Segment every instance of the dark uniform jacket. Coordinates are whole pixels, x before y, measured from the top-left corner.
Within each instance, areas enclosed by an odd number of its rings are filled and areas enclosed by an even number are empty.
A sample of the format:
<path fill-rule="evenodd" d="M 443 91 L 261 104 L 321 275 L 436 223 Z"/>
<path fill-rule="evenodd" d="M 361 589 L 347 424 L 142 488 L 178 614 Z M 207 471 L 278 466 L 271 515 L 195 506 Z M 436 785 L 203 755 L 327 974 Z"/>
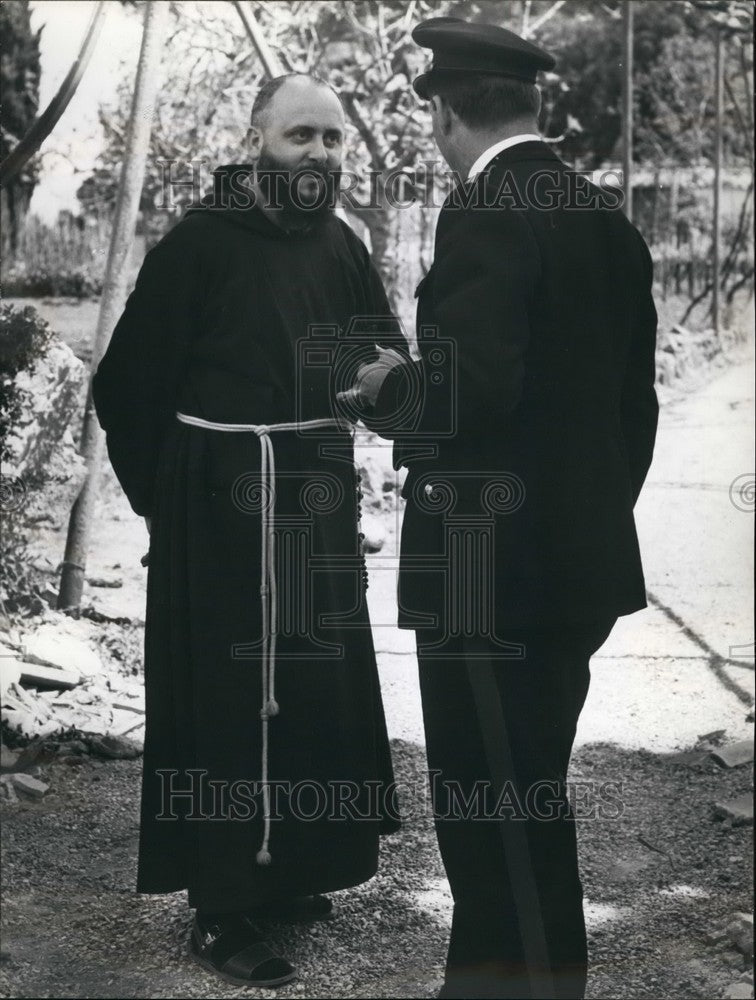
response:
<path fill-rule="evenodd" d="M 633 612 L 647 605 L 633 509 L 651 461 L 659 410 L 654 388 L 656 316 L 652 295 L 652 262 L 642 237 L 621 211 L 618 194 L 600 190 L 567 168 L 545 143 L 528 141 L 498 154 L 486 172 L 448 198 L 438 219 L 433 266 L 417 288 L 419 364 L 398 366 L 384 384 L 371 423 L 394 440 L 394 466 L 407 465 L 399 592 L 401 627 L 436 625 L 451 633 L 466 629 L 486 633 L 502 627 L 588 622 Z"/>

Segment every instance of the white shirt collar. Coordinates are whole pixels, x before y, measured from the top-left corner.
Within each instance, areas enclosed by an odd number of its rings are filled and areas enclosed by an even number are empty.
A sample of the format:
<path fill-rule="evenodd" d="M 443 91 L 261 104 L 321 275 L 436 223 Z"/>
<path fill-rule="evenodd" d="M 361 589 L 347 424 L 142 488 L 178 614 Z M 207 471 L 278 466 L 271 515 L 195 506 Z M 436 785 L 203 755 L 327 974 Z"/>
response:
<path fill-rule="evenodd" d="M 520 134 L 500 141 L 489 147 L 477 158 L 470 169 L 467 180 L 471 180 L 485 169 L 494 158 L 501 152 L 515 145 L 528 141 L 542 141 L 541 136 L 537 134 Z"/>

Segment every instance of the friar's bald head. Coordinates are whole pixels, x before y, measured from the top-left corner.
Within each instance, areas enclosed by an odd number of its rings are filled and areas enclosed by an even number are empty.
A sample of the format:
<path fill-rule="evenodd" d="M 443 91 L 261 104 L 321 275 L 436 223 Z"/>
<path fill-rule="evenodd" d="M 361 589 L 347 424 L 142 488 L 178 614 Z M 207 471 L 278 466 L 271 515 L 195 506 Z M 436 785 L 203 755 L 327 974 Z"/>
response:
<path fill-rule="evenodd" d="M 285 86 L 294 85 L 295 88 L 304 88 L 308 90 L 315 88 L 323 88 L 331 93 L 338 103 L 341 104 L 340 98 L 329 84 L 321 78 L 313 74 L 299 73 L 293 72 L 268 79 L 260 88 L 256 96 L 251 110 L 250 125 L 260 125 L 269 109 L 276 94 Z"/>

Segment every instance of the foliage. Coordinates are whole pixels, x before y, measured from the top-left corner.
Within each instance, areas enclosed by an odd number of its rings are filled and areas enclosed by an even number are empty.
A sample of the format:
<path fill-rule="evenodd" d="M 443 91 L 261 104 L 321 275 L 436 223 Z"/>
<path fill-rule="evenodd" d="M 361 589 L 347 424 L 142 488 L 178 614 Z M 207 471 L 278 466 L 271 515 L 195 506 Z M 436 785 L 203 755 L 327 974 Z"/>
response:
<path fill-rule="evenodd" d="M 37 114 L 40 74 L 40 55 L 39 46 L 41 31 L 32 32 L 30 24 L 30 12 L 28 0 L 16 0 L 16 2 L 0 4 L 0 33 L 3 39 L 3 57 L 0 61 L 0 83 L 3 99 L 0 108 L 0 157 L 5 158 L 19 139 L 27 132 Z"/>
<path fill-rule="evenodd" d="M 2 567 L 0 578 L 0 603 L 7 613 L 18 612 L 28 614 L 39 614 L 48 607 L 41 595 L 45 585 L 44 575 L 33 565 L 28 545 L 29 533 L 22 512 L 16 511 L 3 516 L 3 529 L 0 535 L 0 563 Z"/>
<path fill-rule="evenodd" d="M 46 352 L 53 335 L 47 323 L 41 318 L 33 307 L 27 306 L 21 309 L 6 303 L 0 303 L 0 369 L 3 377 L 13 377 L 21 371 L 32 367 L 37 359 Z"/>
<path fill-rule="evenodd" d="M 4 276 L 3 284 L 4 294 L 10 297 L 24 298 L 55 297 L 68 297 L 80 299 L 87 299 L 101 295 L 103 283 L 102 277 L 83 267 L 62 269 L 53 271 L 33 270 L 20 267 L 10 267 Z"/>
<path fill-rule="evenodd" d="M 622 25 L 620 0 L 554 2 L 550 0 L 371 0 L 287 0 L 251 6 L 264 36 L 285 70 L 313 72 L 329 82 L 341 94 L 348 120 L 346 169 L 363 179 L 353 196 L 366 207 L 350 211 L 350 221 L 366 226 L 375 259 L 396 305 L 398 286 L 414 279 L 403 264 L 397 237 L 397 215 L 381 197 L 381 177 L 392 171 L 408 172 L 421 196 L 425 175 L 420 164 L 439 157 L 431 139 L 427 113 L 409 83 L 427 64 L 429 54 L 411 41 L 412 26 L 428 17 L 446 15 L 488 21 L 525 33 L 557 56 L 556 73 L 544 74 L 542 125 L 546 138 L 563 158 L 581 168 L 594 169 L 619 159 Z M 747 32 L 753 18 L 753 5 L 742 0 L 634 0 L 635 159 L 647 165 L 695 166 L 712 163 L 714 122 L 713 93 L 714 35 L 718 26 L 726 30 L 725 117 L 724 147 L 726 163 L 753 165 L 748 139 L 753 130 L 752 61 Z M 243 160 L 249 109 L 264 72 L 232 5 L 199 2 L 175 5 L 172 34 L 166 49 L 165 80 L 155 118 L 141 209 L 158 234 L 210 181 L 210 170 L 215 164 Z M 97 170 L 80 188 L 79 197 L 87 213 L 114 205 L 131 101 L 132 80 L 125 80 L 116 104 L 100 112 L 107 142 Z M 377 191 L 377 204 L 366 204 L 371 182 Z"/>
<path fill-rule="evenodd" d="M 409 86 L 427 62 L 428 53 L 411 41 L 411 28 L 423 18 L 447 14 L 490 21 L 522 31 L 526 8 L 533 39 L 555 53 L 558 72 L 544 76 L 546 133 L 567 159 L 597 167 L 613 154 L 620 132 L 620 47 L 622 31 L 619 0 L 599 5 L 585 0 L 572 0 L 567 6 L 545 2 L 516 3 L 499 0 L 386 0 L 358 3 L 335 0 L 302 0 L 255 6 L 261 30 L 286 71 L 314 72 L 324 78 L 343 96 L 352 135 L 350 167 L 383 170 L 410 168 L 434 153 L 425 112 Z M 221 162 L 240 158 L 251 100 L 264 73 L 230 4 L 182 4 L 169 45 L 165 87 L 156 114 L 144 208 L 159 201 L 163 179 L 159 158 Z M 662 159 L 681 164 L 711 159 L 713 27 L 719 7 L 680 0 L 635 0 L 636 157 L 641 161 Z M 727 145 L 734 158 L 748 159 L 748 135 L 742 124 L 752 112 L 747 99 L 752 62 L 747 32 L 753 17 L 752 6 L 732 2 L 725 6 L 741 15 L 742 31 L 729 33 Z M 117 107 L 102 111 L 108 146 L 99 170 L 82 188 L 82 201 L 113 203 L 123 152 L 132 81 L 125 81 Z M 185 201 L 190 195 L 188 188 L 179 194 Z"/>
<path fill-rule="evenodd" d="M 303 0 L 255 6 L 255 13 L 263 33 L 286 70 L 314 72 L 328 80 L 343 96 L 357 150 L 354 165 L 380 170 L 412 166 L 433 152 L 426 116 L 408 85 L 426 63 L 428 55 L 411 41 L 411 27 L 423 18 L 447 14 L 486 20 L 522 31 L 526 7 L 534 40 L 556 53 L 558 73 L 546 75 L 545 125 L 565 156 L 596 166 L 612 154 L 619 134 L 620 54 L 621 22 L 618 0 L 604 4 L 573 0 L 566 6 L 543 1 L 524 4 L 471 0 L 348 2 L 341 0 Z M 145 205 L 154 202 L 163 185 L 157 162 L 160 157 L 217 161 L 239 158 L 251 100 L 264 73 L 230 4 L 182 4 L 169 45 L 166 82 L 156 116 Z M 711 155 L 699 132 L 689 149 L 684 142 L 692 116 L 703 114 L 702 125 L 711 125 L 712 19 L 709 8 L 679 0 L 662 3 L 636 0 L 635 73 L 639 97 L 636 112 L 638 158 L 658 158 L 660 149 L 669 160 L 687 162 L 694 154 Z M 112 203 L 123 150 L 132 81 L 125 81 L 117 108 L 102 110 L 108 146 L 100 168 L 82 190 L 82 200 L 91 203 L 93 190 Z M 752 65 L 743 32 L 732 37 L 731 89 L 745 106 L 745 79 Z M 745 155 L 746 136 L 738 125 L 738 111 L 728 113 L 728 131 L 735 155 Z M 731 3 L 728 7 L 742 9 L 752 21 L 751 7 Z"/>
<path fill-rule="evenodd" d="M 52 332 L 47 324 L 30 305 L 20 309 L 6 303 L 0 303 L 0 461 L 6 461 L 10 456 L 7 441 L 7 436 L 15 421 L 20 416 L 24 400 L 14 380 L 20 371 L 31 369 L 37 359 L 46 352 L 52 337 Z"/>
<path fill-rule="evenodd" d="M 663 2 L 634 0 L 634 160 L 643 163 L 672 163 L 681 166 L 712 162 L 714 146 L 714 21 L 708 10 L 682 0 Z M 557 73 L 547 75 L 544 99 L 546 110 L 546 134 L 553 139 L 561 137 L 558 148 L 562 157 L 592 170 L 609 160 L 618 158 L 621 127 L 621 21 L 619 4 L 601 5 L 601 12 L 577 14 L 563 17 L 556 15 L 544 28 L 538 41 L 557 54 Z M 729 160 L 750 161 L 753 110 L 750 95 L 753 66 L 750 44 L 753 6 L 742 6 L 743 31 L 728 33 L 726 69 L 725 150 Z M 750 129 L 744 128 L 744 121 L 750 116 Z"/>
<path fill-rule="evenodd" d="M 0 106 L 0 159 L 4 159 L 28 130 L 37 115 L 40 77 L 40 30 L 35 33 L 31 31 L 29 0 L 15 0 L 15 3 L 0 3 L 0 35 L 3 41 L 3 50 L 0 62 L 0 91 L 2 95 Z M 3 232 L 2 242 L 3 254 L 15 245 L 31 195 L 38 178 L 38 161 L 34 156 L 19 174 L 3 189 L 1 204 Z"/>
<path fill-rule="evenodd" d="M 0 307 L 0 459 L 4 464 L 12 455 L 8 440 L 9 433 L 28 401 L 18 388 L 16 378 L 19 372 L 29 369 L 45 353 L 52 337 L 52 331 L 30 305 L 21 309 L 2 303 Z M 2 585 L 0 597 L 7 611 L 25 609 L 34 611 L 43 606 L 39 594 L 41 584 L 38 573 L 31 564 L 27 548 L 27 527 L 24 516 L 25 484 L 8 477 L 2 477 L 2 500 L 3 528 L 0 534 L 0 563 L 2 567 Z"/>
<path fill-rule="evenodd" d="M 111 228 L 110 220 L 94 218 L 74 219 L 69 212 L 61 212 L 56 225 L 47 225 L 33 215 L 28 217 L 16 250 L 3 270 L 3 292 L 6 297 L 38 297 L 61 296 L 80 298 L 87 298 L 101 294 Z"/>

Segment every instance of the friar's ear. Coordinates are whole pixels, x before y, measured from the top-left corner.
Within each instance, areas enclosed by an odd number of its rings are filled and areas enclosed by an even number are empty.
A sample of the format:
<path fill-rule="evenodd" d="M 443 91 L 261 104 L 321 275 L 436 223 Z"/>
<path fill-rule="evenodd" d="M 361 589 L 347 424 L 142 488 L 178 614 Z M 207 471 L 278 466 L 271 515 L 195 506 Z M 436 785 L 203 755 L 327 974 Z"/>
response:
<path fill-rule="evenodd" d="M 263 138 L 261 128 L 251 124 L 247 131 L 245 140 L 247 151 L 249 161 L 255 163 L 258 159 L 262 150 Z"/>

